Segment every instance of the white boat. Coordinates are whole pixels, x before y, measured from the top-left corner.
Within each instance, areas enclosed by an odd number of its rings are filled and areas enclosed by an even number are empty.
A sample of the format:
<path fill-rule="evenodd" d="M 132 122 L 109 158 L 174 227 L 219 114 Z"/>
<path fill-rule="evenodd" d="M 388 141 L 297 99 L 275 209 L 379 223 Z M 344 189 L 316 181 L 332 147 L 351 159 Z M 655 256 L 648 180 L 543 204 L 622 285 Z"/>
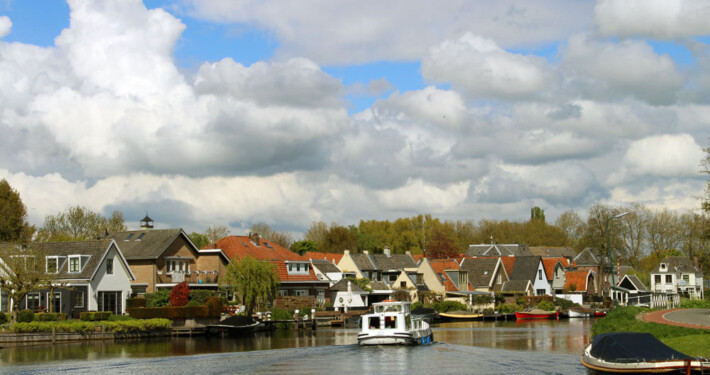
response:
<path fill-rule="evenodd" d="M 358 345 L 415 345 L 428 344 L 433 342 L 433 335 L 429 324 L 421 319 L 413 317 L 411 313 L 411 302 L 385 301 L 373 304 L 374 312 L 361 316 L 361 331 L 358 335 Z"/>
<path fill-rule="evenodd" d="M 582 308 L 570 308 L 568 311 L 569 318 L 587 318 L 593 316 L 594 311 Z"/>

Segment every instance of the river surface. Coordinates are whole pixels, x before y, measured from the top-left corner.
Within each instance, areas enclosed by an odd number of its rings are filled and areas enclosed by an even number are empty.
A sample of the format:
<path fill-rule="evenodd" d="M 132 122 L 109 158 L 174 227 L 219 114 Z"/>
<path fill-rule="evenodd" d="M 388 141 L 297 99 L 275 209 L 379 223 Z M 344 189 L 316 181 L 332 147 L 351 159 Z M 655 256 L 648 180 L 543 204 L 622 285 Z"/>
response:
<path fill-rule="evenodd" d="M 579 356 L 590 338 L 589 332 L 594 320 L 441 323 L 433 327 L 436 344 L 413 347 L 360 347 L 356 345 L 358 329 L 322 328 L 315 331 L 279 331 L 268 334 L 259 333 L 252 338 L 166 338 L 130 341 L 100 341 L 0 349 L 0 373 L 35 374 L 79 373 L 88 374 L 112 374 L 127 373 L 150 374 L 392 374 L 432 375 L 437 374 L 584 374 L 585 370 L 579 362 Z"/>

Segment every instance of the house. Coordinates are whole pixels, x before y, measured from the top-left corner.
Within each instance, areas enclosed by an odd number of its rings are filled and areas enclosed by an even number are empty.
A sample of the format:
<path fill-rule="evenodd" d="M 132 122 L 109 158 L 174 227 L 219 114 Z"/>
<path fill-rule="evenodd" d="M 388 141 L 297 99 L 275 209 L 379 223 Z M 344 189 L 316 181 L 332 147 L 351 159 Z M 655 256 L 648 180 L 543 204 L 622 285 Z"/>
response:
<path fill-rule="evenodd" d="M 382 254 L 370 254 L 368 250 L 361 253 L 355 253 L 345 250 L 343 256 L 337 266 L 346 273 L 354 273 L 357 278 L 366 278 L 372 281 L 380 281 L 384 283 L 391 289 L 392 284 L 394 284 L 400 273 L 405 269 L 412 269 L 417 267 L 416 263 L 409 252 L 405 254 L 392 254 L 387 247 Z"/>
<path fill-rule="evenodd" d="M 44 254 L 45 271 L 53 277 L 53 292 L 48 288 L 28 293 L 20 302 L 21 308 L 39 311 L 49 311 L 49 304 L 53 312 L 66 313 L 69 318 L 78 318 L 79 312 L 90 311 L 110 311 L 117 315 L 125 313 L 126 300 L 131 294 L 131 282 L 136 279 L 127 261 L 114 240 L 98 240 L 96 241 L 39 243 L 35 244 L 39 253 Z"/>
<path fill-rule="evenodd" d="M 416 271 L 422 274 L 422 278 L 424 282 L 429 290 L 438 294 L 442 299 L 458 301 L 465 304 L 469 302 L 469 294 L 475 290 L 469 281 L 468 272 L 461 269 L 459 264 L 453 259 L 439 259 L 423 258 Z"/>
<path fill-rule="evenodd" d="M 330 299 L 333 304 L 333 308 L 340 309 L 347 311 L 347 309 L 355 307 L 364 307 L 368 306 L 368 297 L 369 293 L 351 281 L 346 279 L 342 279 L 329 288 Z"/>
<path fill-rule="evenodd" d="M 345 250 L 341 259 L 336 265 L 346 273 L 354 273 L 356 278 L 366 278 L 372 281 L 374 281 L 376 277 L 376 270 L 369 257 L 367 251 L 360 253 L 352 253 L 348 250 Z"/>
<path fill-rule="evenodd" d="M 319 280 L 328 280 L 331 286 L 346 277 L 344 273 L 334 264 L 324 259 L 311 259 L 311 263 L 314 272 L 316 276 Z"/>
<path fill-rule="evenodd" d="M 468 274 L 469 281 L 476 291 L 501 291 L 503 283 L 509 280 L 508 275 L 505 270 L 502 260 L 498 257 L 485 257 L 483 258 L 467 258 L 463 260 L 460 267 L 462 271 L 466 271 Z"/>
<path fill-rule="evenodd" d="M 659 293 L 679 294 L 694 299 L 703 299 L 703 275 L 699 267 L 687 257 L 677 256 L 663 258 L 650 274 L 651 286 L 651 291 Z"/>
<path fill-rule="evenodd" d="M 568 258 L 564 257 L 543 257 L 542 260 L 546 276 L 552 292 L 555 294 L 563 294 L 566 281 L 565 277 L 566 271 L 572 269 L 572 264 Z"/>
<path fill-rule="evenodd" d="M 532 255 L 540 256 L 544 258 L 547 257 L 558 258 L 563 257 L 571 260 L 576 257 L 577 253 L 573 248 L 567 247 L 554 247 L 539 246 L 535 247 L 528 247 Z"/>
<path fill-rule="evenodd" d="M 171 288 L 178 283 L 185 281 L 189 284 L 190 288 L 209 289 L 217 289 L 226 273 L 226 268 L 230 259 L 219 249 L 197 249 L 182 229 L 152 229 L 152 222 L 146 215 L 140 230 L 124 231 L 110 234 L 109 237 L 114 240 L 125 256 L 136 278 L 132 285 L 133 295 L 139 295 L 148 292 L 154 292 L 162 288 Z"/>
<path fill-rule="evenodd" d="M 469 249 L 466 251 L 465 256 L 472 257 L 491 257 L 514 256 L 528 256 L 532 255 L 529 249 L 526 245 L 518 244 L 480 244 L 478 245 L 469 245 Z"/>
<path fill-rule="evenodd" d="M 649 307 L 651 306 L 651 293 L 637 276 L 627 271 L 621 278 L 617 285 L 617 288 L 615 288 L 617 300 L 623 305 L 643 305 Z"/>
<path fill-rule="evenodd" d="M 326 303 L 326 293 L 330 286 L 330 279 L 318 279 L 310 260 L 275 243 L 265 240 L 257 233 L 249 233 L 249 236 L 228 236 L 221 239 L 203 249 L 219 249 L 232 261 L 237 261 L 247 256 L 260 260 L 270 261 L 274 265 L 281 282 L 278 291 L 278 297 L 312 297 L 317 302 L 322 304 Z"/>
<path fill-rule="evenodd" d="M 523 285 L 520 281 L 528 280 L 531 284 L 535 295 L 551 295 L 551 288 L 547 278 L 543 262 L 541 256 L 516 256 L 512 272 L 510 276 L 510 282 L 518 281 L 510 285 L 522 286 Z"/>
<path fill-rule="evenodd" d="M 340 261 L 343 256 L 343 253 L 335 253 L 313 252 L 309 252 L 304 252 L 303 256 L 308 259 L 314 260 L 318 259 L 319 260 L 326 260 L 334 264 L 336 264 Z"/>
<path fill-rule="evenodd" d="M 596 271 L 588 270 L 575 270 L 571 271 L 567 271 L 565 274 L 566 283 L 564 289 L 568 292 L 565 294 L 581 294 L 589 296 L 598 294 L 597 289 L 598 284 Z"/>
<path fill-rule="evenodd" d="M 401 271 L 397 279 L 392 284 L 392 288 L 398 290 L 405 290 L 409 291 L 410 297 L 410 301 L 415 302 L 419 301 L 419 293 L 429 291 L 428 288 L 424 282 L 423 275 L 419 273 L 417 268 L 408 268 Z"/>

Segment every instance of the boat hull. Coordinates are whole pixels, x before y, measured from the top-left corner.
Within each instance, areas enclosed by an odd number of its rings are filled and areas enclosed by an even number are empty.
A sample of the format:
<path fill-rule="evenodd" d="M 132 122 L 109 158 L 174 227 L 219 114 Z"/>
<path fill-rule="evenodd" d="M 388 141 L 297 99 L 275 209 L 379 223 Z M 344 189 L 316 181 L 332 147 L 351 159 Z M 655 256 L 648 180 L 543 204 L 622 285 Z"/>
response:
<path fill-rule="evenodd" d="M 673 360 L 649 362 L 631 362 L 627 363 L 621 362 L 609 362 L 593 357 L 590 353 L 591 345 L 585 350 L 580 362 L 587 370 L 587 374 L 593 375 L 602 374 L 647 374 L 651 373 L 658 374 L 702 374 L 702 369 L 706 370 L 710 368 L 710 362 L 701 362 L 697 360 Z"/>
<path fill-rule="evenodd" d="M 479 313 L 477 314 L 466 314 L 446 313 L 439 313 L 440 319 L 446 321 L 463 321 L 482 320 L 484 315 Z"/>
<path fill-rule="evenodd" d="M 579 311 L 570 309 L 568 312 L 569 319 L 570 318 L 586 318 L 591 317 L 593 313 L 591 312 Z"/>
<path fill-rule="evenodd" d="M 414 333 L 404 332 L 380 333 L 378 332 L 362 333 L 358 335 L 358 344 L 362 346 L 375 345 L 418 345 L 429 344 L 433 342 L 433 335 L 429 329 L 428 332 L 420 332 Z"/>
<path fill-rule="evenodd" d="M 520 312 L 516 312 L 516 319 L 554 319 L 558 318 L 558 314 L 557 312 L 545 313 L 536 313 Z"/>

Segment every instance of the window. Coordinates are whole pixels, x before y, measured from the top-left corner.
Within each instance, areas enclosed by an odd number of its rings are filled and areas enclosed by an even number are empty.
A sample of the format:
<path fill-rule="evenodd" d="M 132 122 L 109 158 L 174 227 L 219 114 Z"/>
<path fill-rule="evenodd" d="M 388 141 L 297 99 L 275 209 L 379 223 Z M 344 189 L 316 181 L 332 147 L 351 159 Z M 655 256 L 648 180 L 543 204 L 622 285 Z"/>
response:
<path fill-rule="evenodd" d="M 85 295 L 84 291 L 75 291 L 73 295 L 74 297 L 74 307 L 77 308 L 84 308 L 85 304 Z"/>
<path fill-rule="evenodd" d="M 671 284 L 673 283 L 672 279 L 672 275 L 666 275 L 666 284 Z"/>
<path fill-rule="evenodd" d="M 688 274 L 683 274 L 682 277 L 682 279 L 685 283 L 685 285 L 689 285 L 690 283 L 690 275 Z"/>
<path fill-rule="evenodd" d="M 106 266 L 106 274 L 113 274 L 113 259 L 107 259 Z"/>
<path fill-rule="evenodd" d="M 125 241 L 129 241 L 133 236 L 133 233 L 130 233 L 125 240 Z"/>
<path fill-rule="evenodd" d="M 284 297 L 288 295 L 288 294 L 287 290 L 278 290 L 278 296 L 280 297 Z"/>
<path fill-rule="evenodd" d="M 72 273 L 76 273 L 80 272 L 80 257 L 78 256 L 70 256 L 69 259 L 69 272 Z"/>
<path fill-rule="evenodd" d="M 58 257 L 46 257 L 46 272 L 49 273 L 57 273 L 58 271 Z"/>
<path fill-rule="evenodd" d="M 103 291 L 98 293 L 98 311 L 108 311 L 113 313 L 116 315 L 120 315 L 122 312 L 122 292 L 118 291 Z"/>
<path fill-rule="evenodd" d="M 661 284 L 661 275 L 654 275 L 654 280 L 655 284 Z"/>
<path fill-rule="evenodd" d="M 51 295 L 49 292 L 46 294 L 47 302 L 47 306 L 52 305 L 52 312 L 57 313 L 63 312 L 61 310 L 61 294 L 60 292 L 56 292 L 54 293 L 54 297 L 52 300 Z M 51 311 L 48 308 L 47 311 Z"/>
<path fill-rule="evenodd" d="M 536 289 L 536 295 L 541 296 L 541 295 L 545 295 L 545 289 Z"/>
<path fill-rule="evenodd" d="M 26 297 L 26 309 L 27 309 L 35 311 L 39 310 L 40 302 L 40 293 L 28 293 Z"/>
<path fill-rule="evenodd" d="M 497 282 L 495 283 L 500 284 L 502 283 L 502 275 L 500 274 L 498 274 L 497 278 Z"/>
<path fill-rule="evenodd" d="M 304 274 L 304 275 L 309 273 L 309 267 L 307 263 L 289 262 L 287 264 L 287 269 L 289 274 Z"/>
<path fill-rule="evenodd" d="M 189 271 L 188 261 L 186 260 L 168 260 L 167 263 L 167 273 L 178 272 L 184 272 Z"/>
<path fill-rule="evenodd" d="M 294 290 L 294 296 L 308 296 L 308 290 Z"/>
<path fill-rule="evenodd" d="M 396 281 L 397 277 L 397 275 L 389 275 L 389 281 L 392 282 Z"/>
<path fill-rule="evenodd" d="M 542 270 L 538 270 L 538 279 L 541 280 L 542 280 Z"/>
<path fill-rule="evenodd" d="M 407 285 L 406 281 L 401 281 L 400 284 L 400 288 L 404 289 L 408 286 Z"/>
<path fill-rule="evenodd" d="M 136 239 L 138 241 L 140 241 L 143 237 L 145 233 L 141 233 Z"/>

